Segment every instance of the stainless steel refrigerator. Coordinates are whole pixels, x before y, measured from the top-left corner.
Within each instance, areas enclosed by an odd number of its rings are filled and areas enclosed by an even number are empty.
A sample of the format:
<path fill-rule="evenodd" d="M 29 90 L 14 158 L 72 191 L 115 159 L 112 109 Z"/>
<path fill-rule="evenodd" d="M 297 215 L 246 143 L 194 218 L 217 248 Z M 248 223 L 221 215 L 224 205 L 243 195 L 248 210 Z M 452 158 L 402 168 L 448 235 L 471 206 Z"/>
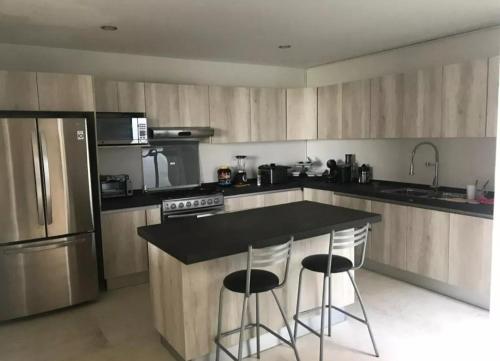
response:
<path fill-rule="evenodd" d="M 47 311 L 94 299 L 98 293 L 98 286 L 88 149 L 87 142 L 87 120 L 71 118 L 0 118 L 0 321 Z"/>

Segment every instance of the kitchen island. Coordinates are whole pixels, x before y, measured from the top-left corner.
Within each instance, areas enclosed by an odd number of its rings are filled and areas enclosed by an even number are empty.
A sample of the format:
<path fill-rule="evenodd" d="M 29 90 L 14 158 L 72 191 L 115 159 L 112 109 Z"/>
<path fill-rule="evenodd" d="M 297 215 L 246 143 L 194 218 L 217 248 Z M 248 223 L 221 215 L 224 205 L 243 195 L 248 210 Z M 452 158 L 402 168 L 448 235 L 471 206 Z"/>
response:
<path fill-rule="evenodd" d="M 213 340 L 216 334 L 218 295 L 224 277 L 231 272 L 246 268 L 246 253 L 248 246 L 263 247 L 279 244 L 294 236 L 294 241 L 288 285 L 276 292 L 290 320 L 295 309 L 298 275 L 302 258 L 312 254 L 327 252 L 330 232 L 357 227 L 380 221 L 381 217 L 376 214 L 307 201 L 286 204 L 200 218 L 183 218 L 156 225 L 138 228 L 138 234 L 148 241 L 151 299 L 152 297 L 154 325 L 167 346 L 175 351 L 184 360 L 198 359 L 211 353 L 215 349 Z M 302 309 L 311 309 L 321 304 L 321 290 L 322 278 L 316 274 L 308 272 L 304 275 Z M 242 295 L 228 293 L 225 299 L 225 309 L 223 329 L 231 329 L 239 326 Z M 340 274 L 333 277 L 333 302 L 341 307 L 354 302 L 353 292 L 346 275 Z M 262 294 L 261 306 L 269 303 L 270 307 L 261 307 L 260 321 L 278 330 L 283 326 L 278 311 L 267 294 Z M 337 253 L 353 259 L 353 250 L 345 250 Z M 225 339 L 230 344 L 236 344 L 236 336 Z M 255 308 L 251 305 L 248 317 L 253 318 Z"/>

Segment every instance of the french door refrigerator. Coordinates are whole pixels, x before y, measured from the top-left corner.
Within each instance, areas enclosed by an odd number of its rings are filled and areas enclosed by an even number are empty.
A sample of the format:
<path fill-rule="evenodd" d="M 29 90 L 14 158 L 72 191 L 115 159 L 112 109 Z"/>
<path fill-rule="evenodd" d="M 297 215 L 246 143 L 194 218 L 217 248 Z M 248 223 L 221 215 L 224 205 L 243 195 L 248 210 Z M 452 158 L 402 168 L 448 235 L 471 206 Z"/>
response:
<path fill-rule="evenodd" d="M 47 311 L 94 299 L 98 293 L 98 286 L 87 138 L 87 120 L 70 118 L 0 118 L 0 321 Z"/>

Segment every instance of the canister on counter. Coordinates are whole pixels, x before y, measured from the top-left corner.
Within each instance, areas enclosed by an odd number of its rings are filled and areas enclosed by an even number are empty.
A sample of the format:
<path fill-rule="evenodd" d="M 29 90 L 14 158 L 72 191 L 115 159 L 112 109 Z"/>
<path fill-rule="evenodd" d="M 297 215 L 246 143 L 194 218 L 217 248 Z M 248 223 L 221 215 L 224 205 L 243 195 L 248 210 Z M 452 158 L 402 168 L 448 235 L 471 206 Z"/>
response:
<path fill-rule="evenodd" d="M 232 176 L 230 167 L 226 165 L 222 166 L 220 166 L 217 171 L 218 179 L 218 185 L 221 186 L 231 186 L 231 184 Z"/>

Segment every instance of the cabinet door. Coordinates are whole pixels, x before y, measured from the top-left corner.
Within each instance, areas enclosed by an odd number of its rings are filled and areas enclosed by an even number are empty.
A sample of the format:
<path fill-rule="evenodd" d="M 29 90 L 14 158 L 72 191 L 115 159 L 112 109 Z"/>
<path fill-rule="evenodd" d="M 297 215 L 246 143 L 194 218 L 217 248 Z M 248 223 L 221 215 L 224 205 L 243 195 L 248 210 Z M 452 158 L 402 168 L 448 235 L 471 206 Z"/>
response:
<path fill-rule="evenodd" d="M 498 101 L 499 91 L 499 80 L 500 74 L 499 70 L 500 64 L 500 56 L 496 56 L 489 59 L 488 71 L 488 87 L 487 112 L 486 135 L 488 137 L 497 137 L 497 131 L 498 109 L 499 105 Z"/>
<path fill-rule="evenodd" d="M 137 235 L 137 228 L 146 225 L 146 212 L 143 210 L 124 211 L 104 213 L 101 215 L 103 258 L 105 279 L 108 279 L 127 275 L 146 271 L 148 270 L 147 249 L 146 241 Z"/>
<path fill-rule="evenodd" d="M 443 76 L 443 137 L 484 137 L 486 132 L 486 108 L 487 86 L 487 60 L 477 60 L 472 62 L 457 64 L 445 65 Z"/>
<path fill-rule="evenodd" d="M 342 137 L 342 88 L 341 84 L 327 86 L 318 88 L 318 139 L 337 139 Z"/>
<path fill-rule="evenodd" d="M 32 72 L 16 72 L 0 71 L 0 110 L 15 110 L 34 111 L 39 109 L 36 79 L 36 73 Z"/>
<path fill-rule="evenodd" d="M 130 113 L 145 113 L 146 110 L 145 105 L 145 87 L 143 82 L 130 82 L 118 81 L 117 84 L 117 93 L 118 108 L 119 112 Z"/>
<path fill-rule="evenodd" d="M 287 118 L 287 140 L 317 139 L 317 88 L 297 88 L 293 89 L 287 89 L 287 110 L 286 114 Z"/>
<path fill-rule="evenodd" d="M 448 282 L 449 252 L 449 238 L 450 214 L 441 212 L 412 207 L 408 207 L 407 251 L 406 256 L 407 270 L 418 274 L 444 282 Z"/>
<path fill-rule="evenodd" d="M 333 192 L 329 191 L 320 190 L 307 188 L 304 188 L 303 193 L 303 199 L 306 200 L 321 203 L 332 205 L 333 203 Z"/>
<path fill-rule="evenodd" d="M 97 112 L 119 112 L 118 101 L 118 89 L 116 81 L 94 78 L 94 84 L 95 104 Z"/>
<path fill-rule="evenodd" d="M 226 198 L 224 200 L 225 211 L 230 211 L 228 212 L 237 211 L 262 207 L 264 206 L 264 195 L 251 195 L 247 196 L 241 196 Z"/>
<path fill-rule="evenodd" d="M 420 138 L 441 137 L 442 131 L 442 86 L 443 66 L 435 67 L 418 70 L 404 74 L 404 105 L 403 128 L 403 137 L 414 138 Z"/>
<path fill-rule="evenodd" d="M 264 194 L 264 206 L 269 206 L 283 204 L 300 201 L 302 200 L 302 191 L 298 190 L 293 191 L 281 191 L 269 193 Z"/>
<path fill-rule="evenodd" d="M 397 138 L 402 136 L 403 130 L 403 81 L 404 77 L 403 74 L 392 74 L 373 79 L 371 81 L 371 99 L 370 122 L 370 134 L 371 138 Z"/>
<path fill-rule="evenodd" d="M 350 139 L 369 138 L 370 134 L 370 80 L 361 80 L 342 84 L 342 139 Z"/>
<path fill-rule="evenodd" d="M 346 196 L 342 196 L 337 194 L 333 194 L 333 205 L 362 211 L 371 212 L 371 201 L 369 200 L 354 197 Z"/>
<path fill-rule="evenodd" d="M 372 212 L 382 215 L 382 221 L 372 225 L 372 234 L 371 245 L 367 257 L 372 260 L 381 263 L 405 270 L 406 268 L 406 251 L 407 213 L 408 207 L 385 203 L 376 202 L 372 201 Z"/>
<path fill-rule="evenodd" d="M 209 93 L 208 86 L 194 85 L 179 85 L 179 97 L 180 119 L 180 125 L 184 126 L 201 127 L 209 127 Z"/>
<path fill-rule="evenodd" d="M 455 214 L 450 214 L 450 238 L 449 261 L 449 283 L 456 286 L 480 292 L 483 295 L 488 295 L 490 290 L 491 264 L 492 240 L 492 235 L 493 225 L 491 220 Z"/>
<path fill-rule="evenodd" d="M 276 88 L 253 88 L 250 90 L 251 98 L 251 141 L 281 141 L 286 140 L 286 93 L 284 89 Z"/>
<path fill-rule="evenodd" d="M 37 73 L 38 98 L 41 111 L 86 111 L 90 112 L 95 110 L 94 100 L 93 85 L 92 77 L 88 75 L 66 74 L 46 73 Z"/>
<path fill-rule="evenodd" d="M 146 210 L 146 224 L 148 225 L 152 225 L 161 224 L 162 220 L 161 207 L 156 207 L 158 208 L 151 208 Z"/>
<path fill-rule="evenodd" d="M 148 125 L 160 127 L 176 126 L 180 125 L 180 118 L 178 85 L 153 83 L 145 83 L 145 98 L 146 112 L 148 119 Z"/>
<path fill-rule="evenodd" d="M 212 139 L 212 143 L 222 143 L 245 142 L 250 141 L 250 92 L 248 88 L 236 87 L 229 87 L 211 86 L 209 89 L 210 115 L 210 125 L 215 129 L 215 133 Z"/>

